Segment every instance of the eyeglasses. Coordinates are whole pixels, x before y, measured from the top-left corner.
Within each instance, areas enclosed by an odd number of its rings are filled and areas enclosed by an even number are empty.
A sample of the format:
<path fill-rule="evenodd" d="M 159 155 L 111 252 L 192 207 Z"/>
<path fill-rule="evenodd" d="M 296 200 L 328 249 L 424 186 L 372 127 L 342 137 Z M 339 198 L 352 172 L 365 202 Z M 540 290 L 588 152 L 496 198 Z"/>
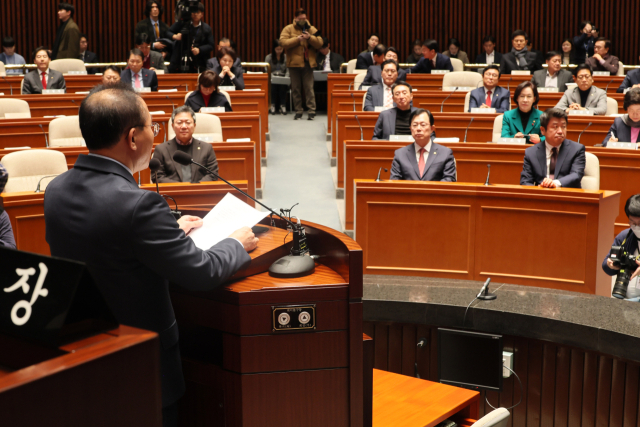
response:
<path fill-rule="evenodd" d="M 579 75 L 581 76 L 576 76 L 576 79 L 581 80 L 587 80 L 591 79 L 591 75 Z"/>
<path fill-rule="evenodd" d="M 145 127 L 150 126 L 155 138 L 159 134 L 160 128 L 160 124 L 156 122 L 152 122 L 152 124 L 150 125 L 140 125 L 137 127 Z"/>

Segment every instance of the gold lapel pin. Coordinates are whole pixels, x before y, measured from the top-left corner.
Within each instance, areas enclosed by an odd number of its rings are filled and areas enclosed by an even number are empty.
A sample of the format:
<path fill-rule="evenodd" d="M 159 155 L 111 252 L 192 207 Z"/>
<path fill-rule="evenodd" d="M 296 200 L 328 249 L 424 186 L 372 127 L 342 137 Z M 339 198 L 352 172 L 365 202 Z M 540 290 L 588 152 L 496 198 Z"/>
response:
<path fill-rule="evenodd" d="M 202 147 L 198 147 L 198 150 L 202 149 L 200 148 Z"/>

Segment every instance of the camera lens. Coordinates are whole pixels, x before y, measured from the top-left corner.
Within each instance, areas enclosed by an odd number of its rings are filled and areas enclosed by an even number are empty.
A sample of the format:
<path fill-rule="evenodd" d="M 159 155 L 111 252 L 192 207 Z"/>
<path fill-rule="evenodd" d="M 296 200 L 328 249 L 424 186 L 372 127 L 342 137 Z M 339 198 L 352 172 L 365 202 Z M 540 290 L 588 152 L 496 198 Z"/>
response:
<path fill-rule="evenodd" d="M 627 294 L 627 289 L 632 271 L 629 269 L 620 270 L 620 271 L 616 277 L 616 280 L 612 292 L 612 296 L 619 299 L 625 299 Z"/>

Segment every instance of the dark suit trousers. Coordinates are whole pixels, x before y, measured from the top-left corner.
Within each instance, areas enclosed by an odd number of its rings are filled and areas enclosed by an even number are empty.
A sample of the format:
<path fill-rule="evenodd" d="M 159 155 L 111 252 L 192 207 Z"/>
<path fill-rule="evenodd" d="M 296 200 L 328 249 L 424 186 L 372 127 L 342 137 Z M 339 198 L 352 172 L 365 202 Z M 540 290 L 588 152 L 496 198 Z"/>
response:
<path fill-rule="evenodd" d="M 306 101 L 306 105 L 309 113 L 315 113 L 316 107 L 314 88 L 314 80 L 313 71 L 308 62 L 305 60 L 305 67 L 290 67 L 288 68 L 291 80 L 291 88 L 295 112 L 300 114 L 303 112 L 302 99 L 302 91 L 304 88 L 304 94 Z"/>
<path fill-rule="evenodd" d="M 289 87 L 283 84 L 271 84 L 271 104 L 278 106 L 285 106 L 287 102 L 287 94 Z"/>

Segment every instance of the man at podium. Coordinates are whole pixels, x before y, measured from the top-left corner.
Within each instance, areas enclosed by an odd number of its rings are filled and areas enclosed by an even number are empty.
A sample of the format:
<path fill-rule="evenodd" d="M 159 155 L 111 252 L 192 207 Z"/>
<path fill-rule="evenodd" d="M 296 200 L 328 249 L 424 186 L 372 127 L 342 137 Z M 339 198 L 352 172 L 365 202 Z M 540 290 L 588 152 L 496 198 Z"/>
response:
<path fill-rule="evenodd" d="M 52 255 L 84 262 L 119 323 L 158 332 L 159 336 L 163 415 L 163 425 L 177 425 L 177 401 L 185 391 L 178 342 L 178 329 L 169 293 L 169 280 L 190 290 L 213 290 L 239 270 L 249 265 L 251 259 L 247 252 L 255 249 L 258 240 L 249 228 L 242 228 L 206 251 L 199 250 L 185 233 L 203 224 L 198 217 L 186 216 L 176 221 L 164 199 L 156 193 L 140 189 L 132 174 L 148 167 L 154 137 L 159 131 L 142 99 L 129 85 L 119 84 L 115 86 L 99 86 L 82 102 L 79 113 L 81 131 L 90 155 L 80 155 L 73 168 L 54 179 L 47 188 L 44 204 L 47 241 Z"/>

